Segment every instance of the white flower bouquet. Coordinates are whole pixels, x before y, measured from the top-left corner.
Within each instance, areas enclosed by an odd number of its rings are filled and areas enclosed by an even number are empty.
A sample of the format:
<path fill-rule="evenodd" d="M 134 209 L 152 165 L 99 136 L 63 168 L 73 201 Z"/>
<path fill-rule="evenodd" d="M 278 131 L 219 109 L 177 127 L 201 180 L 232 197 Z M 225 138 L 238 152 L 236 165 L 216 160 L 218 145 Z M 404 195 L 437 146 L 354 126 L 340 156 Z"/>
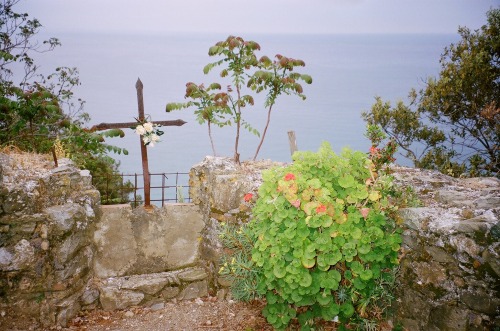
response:
<path fill-rule="evenodd" d="M 138 121 L 138 125 L 134 129 L 136 134 L 140 135 L 145 146 L 154 147 L 155 144 L 161 141 L 159 137 L 165 133 L 157 128 L 161 126 L 159 125 L 155 124 L 150 121 Z"/>

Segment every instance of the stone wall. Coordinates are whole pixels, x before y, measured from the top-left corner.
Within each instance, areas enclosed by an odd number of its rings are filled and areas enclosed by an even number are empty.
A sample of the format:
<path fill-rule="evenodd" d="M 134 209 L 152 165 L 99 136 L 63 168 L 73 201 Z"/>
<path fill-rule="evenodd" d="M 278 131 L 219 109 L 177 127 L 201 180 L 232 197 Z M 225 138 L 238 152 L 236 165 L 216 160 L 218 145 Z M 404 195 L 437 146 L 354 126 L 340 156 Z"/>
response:
<path fill-rule="evenodd" d="M 199 250 L 204 223 L 196 205 L 192 204 L 167 204 L 162 208 L 154 207 L 148 208 L 140 207 L 133 209 L 128 205 L 102 206 L 102 217 L 97 221 L 93 239 L 97 249 L 94 260 L 95 288 L 100 295 L 99 302 L 104 310 L 124 309 L 131 306 L 160 304 L 169 299 L 190 299 L 208 295 L 209 274 L 202 267 Z"/>
<path fill-rule="evenodd" d="M 161 307 L 165 301 L 191 299 L 207 295 L 211 279 L 201 260 L 200 246 L 202 233 L 205 225 L 197 205 L 191 204 L 169 204 L 162 208 L 157 207 L 132 209 L 129 205 L 100 206 L 100 193 L 92 187 L 89 171 L 81 171 L 73 166 L 69 160 L 60 160 L 61 166 L 54 168 L 53 163 L 44 156 L 32 154 L 0 154 L 0 325 L 3 317 L 13 319 L 19 317 L 32 319 L 35 325 L 47 326 L 57 324 L 63 326 L 82 309 L 102 308 L 106 310 L 122 309 L 137 305 Z"/>
<path fill-rule="evenodd" d="M 395 166 L 394 174 L 400 187 L 413 190 L 421 201 L 422 207 L 400 210 L 404 225 L 404 240 L 395 306 L 396 316 L 394 323 L 401 323 L 407 330 L 416 331 L 452 330 L 457 331 L 488 330 L 500 327 L 499 313 L 500 293 L 500 226 L 499 222 L 500 208 L 500 180 L 493 178 L 455 179 L 439 173 Z M 202 246 L 202 256 L 215 278 L 221 246 L 218 241 L 218 223 L 223 222 L 244 222 L 250 217 L 250 206 L 242 201 L 246 193 L 256 193 L 261 181 L 260 171 L 277 164 L 271 162 L 249 163 L 238 167 L 228 158 L 208 157 L 191 169 L 190 180 L 192 201 L 202 208 L 205 224 Z M 221 294 L 225 292 L 223 279 L 215 284 Z"/>
<path fill-rule="evenodd" d="M 43 156 L 30 154 L 12 155 L 0 154 L 0 309 L 2 315 L 31 317 L 47 325 L 57 323 L 63 325 L 80 310 L 82 303 L 82 296 L 90 279 L 93 255 L 93 248 L 90 234 L 98 214 L 99 193 L 91 186 L 91 178 L 88 171 L 81 171 L 65 162 L 57 168 Z"/>
<path fill-rule="evenodd" d="M 251 205 L 243 201 L 244 195 L 248 193 L 256 194 L 259 187 L 262 182 L 261 172 L 266 169 L 283 164 L 270 161 L 244 162 L 240 165 L 235 164 L 232 158 L 207 156 L 203 161 L 193 166 L 190 172 L 190 181 L 189 179 L 191 201 L 199 207 L 205 224 L 203 231 L 200 251 L 202 260 L 205 264 L 205 269 L 209 271 L 212 282 L 210 287 L 217 292 L 218 297 L 226 297 L 228 283 L 222 279 L 218 279 L 219 259 L 222 247 L 218 238 L 221 223 L 227 222 L 231 223 L 246 222 L 250 218 Z"/>
<path fill-rule="evenodd" d="M 413 188 L 423 203 L 422 207 L 404 209 L 400 212 L 405 224 L 403 252 L 397 290 L 397 318 L 408 330 L 425 331 L 451 330 L 456 331 L 485 330 L 494 330 L 500 328 L 500 193 L 500 180 L 492 178 L 455 179 L 436 172 L 405 168 L 397 168 L 395 175 L 401 185 Z"/>
<path fill-rule="evenodd" d="M 230 159 L 209 157 L 192 168 L 190 175 L 190 195 L 194 204 L 168 205 L 164 208 L 132 209 L 127 205 L 99 207 L 99 194 L 92 186 L 88 172 L 79 170 L 67 163 L 55 168 L 41 156 L 32 155 L 17 157 L 0 153 L 0 310 L 2 314 L 30 316 L 46 324 L 64 324 L 81 309 L 103 308 L 108 310 L 121 309 L 136 305 L 162 305 L 164 301 L 172 299 L 190 299 L 218 291 L 218 296 L 225 296 L 228 285 L 217 279 L 217 266 L 221 247 L 218 240 L 219 222 L 245 222 L 250 216 L 252 206 L 242 201 L 246 193 L 256 193 L 261 183 L 261 171 L 277 164 L 269 161 L 236 165 Z M 398 184 L 414 190 L 422 201 L 422 207 L 400 210 L 405 230 L 395 308 L 397 321 L 410 330 L 485 330 L 499 328 L 500 266 L 500 181 L 494 178 L 454 179 L 438 173 L 406 168 L 394 168 Z"/>

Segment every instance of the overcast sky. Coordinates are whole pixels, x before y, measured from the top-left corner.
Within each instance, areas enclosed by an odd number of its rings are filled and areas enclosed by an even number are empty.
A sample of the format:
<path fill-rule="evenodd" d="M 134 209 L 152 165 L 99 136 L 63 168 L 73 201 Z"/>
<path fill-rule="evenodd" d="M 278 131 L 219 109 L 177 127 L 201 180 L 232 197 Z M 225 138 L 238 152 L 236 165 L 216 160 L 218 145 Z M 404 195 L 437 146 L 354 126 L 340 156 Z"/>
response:
<path fill-rule="evenodd" d="M 30 16 L 38 18 L 48 32 L 57 31 L 140 32 L 220 32 L 236 34 L 247 33 L 456 33 L 458 26 L 466 26 L 475 30 L 485 23 L 485 14 L 488 9 L 500 7 L 500 0 L 21 0 L 18 10 L 28 12 Z"/>

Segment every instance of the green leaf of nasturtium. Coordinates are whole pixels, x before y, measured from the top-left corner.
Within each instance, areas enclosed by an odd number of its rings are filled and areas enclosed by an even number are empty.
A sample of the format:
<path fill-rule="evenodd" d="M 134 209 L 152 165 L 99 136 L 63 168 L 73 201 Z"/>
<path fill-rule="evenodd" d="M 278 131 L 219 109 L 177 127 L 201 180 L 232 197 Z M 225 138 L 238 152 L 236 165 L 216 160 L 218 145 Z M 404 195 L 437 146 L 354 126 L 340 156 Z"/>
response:
<path fill-rule="evenodd" d="M 366 187 L 366 186 L 361 185 L 357 185 L 356 190 L 356 197 L 361 200 L 363 200 L 367 198 L 368 196 L 368 191 Z"/>
<path fill-rule="evenodd" d="M 351 317 L 354 313 L 354 308 L 352 304 L 348 302 L 344 303 L 340 306 L 340 311 L 343 315 L 343 316 L 347 318 Z"/>
<path fill-rule="evenodd" d="M 371 251 L 371 246 L 369 244 L 366 244 L 358 246 L 358 252 L 361 254 L 366 254 Z"/>
<path fill-rule="evenodd" d="M 314 178 L 312 179 L 307 181 L 307 183 L 311 188 L 316 189 L 322 188 L 321 187 L 321 183 L 319 179 L 318 178 Z"/>
<path fill-rule="evenodd" d="M 364 269 L 364 268 L 361 264 L 361 263 L 357 261 L 353 261 L 350 265 L 350 267 L 352 271 L 355 275 L 359 275 Z"/>
<path fill-rule="evenodd" d="M 331 293 L 328 293 L 331 291 L 325 291 L 323 292 L 319 292 L 316 296 L 316 298 L 319 304 L 323 306 L 325 306 L 329 305 L 332 301 L 332 297 Z"/>
<path fill-rule="evenodd" d="M 317 257 L 317 267 L 322 271 L 326 271 L 330 268 L 330 264 L 328 263 L 326 254 L 322 254 Z"/>
<path fill-rule="evenodd" d="M 357 203 L 359 199 L 354 195 L 349 195 L 346 197 L 346 201 L 350 204 L 355 204 Z"/>
<path fill-rule="evenodd" d="M 370 201 L 375 201 L 379 200 L 381 196 L 380 194 L 381 193 L 377 191 L 374 191 L 370 192 L 368 197 Z"/>
<path fill-rule="evenodd" d="M 300 282 L 299 281 L 300 286 L 305 287 L 309 287 L 312 283 L 312 275 L 311 277 L 310 273 L 303 273 Z"/>
<path fill-rule="evenodd" d="M 329 277 L 337 281 L 338 282 L 342 281 L 341 280 L 341 275 L 339 271 L 335 270 L 330 270 L 328 273 L 328 277 Z"/>
<path fill-rule="evenodd" d="M 291 295 L 291 297 L 292 301 L 296 303 L 301 301 L 303 297 L 297 292 L 299 291 L 294 291 Z"/>
<path fill-rule="evenodd" d="M 335 314 L 335 309 L 334 311 L 331 307 L 331 305 L 323 305 L 325 306 L 320 306 L 321 308 L 320 315 L 322 319 L 327 320 L 331 320 L 335 318 L 338 314 L 339 313 Z"/>
<path fill-rule="evenodd" d="M 273 273 L 276 278 L 282 278 L 286 275 L 286 271 L 285 267 L 279 265 L 275 265 L 273 269 Z"/>
<path fill-rule="evenodd" d="M 353 280 L 353 284 L 356 289 L 361 290 L 365 288 L 366 288 L 366 283 L 362 281 L 362 279 L 358 277 Z"/>
<path fill-rule="evenodd" d="M 352 238 L 357 240 L 361 238 L 362 234 L 362 233 L 361 229 L 360 229 L 356 227 L 351 231 L 351 236 Z"/>
<path fill-rule="evenodd" d="M 330 265 L 336 265 L 342 258 L 342 254 L 341 252 L 337 250 L 329 254 L 329 261 L 328 261 Z"/>
<path fill-rule="evenodd" d="M 272 291 L 268 291 L 266 294 L 266 299 L 268 304 L 271 305 L 275 304 L 276 303 L 278 298 Z"/>
<path fill-rule="evenodd" d="M 316 263 L 314 258 L 311 259 L 309 258 L 302 257 L 301 261 L 303 266 L 306 268 L 310 269 L 310 268 L 314 267 L 315 263 Z"/>
<path fill-rule="evenodd" d="M 361 271 L 360 276 L 361 279 L 365 281 L 370 280 L 373 276 L 373 272 L 369 269 L 367 270 L 365 270 Z"/>
<path fill-rule="evenodd" d="M 349 188 L 355 186 L 355 180 L 353 176 L 349 174 L 344 174 L 338 181 L 339 185 L 344 188 Z"/>

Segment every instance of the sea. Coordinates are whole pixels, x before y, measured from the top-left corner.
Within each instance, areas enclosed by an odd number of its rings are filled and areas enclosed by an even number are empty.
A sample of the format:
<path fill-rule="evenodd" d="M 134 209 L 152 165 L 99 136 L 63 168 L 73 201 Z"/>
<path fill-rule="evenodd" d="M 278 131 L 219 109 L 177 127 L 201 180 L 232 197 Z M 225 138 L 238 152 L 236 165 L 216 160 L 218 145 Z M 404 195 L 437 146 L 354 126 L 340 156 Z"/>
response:
<path fill-rule="evenodd" d="M 288 132 L 295 131 L 298 150 L 316 151 L 326 140 L 337 153 L 346 147 L 367 152 L 371 144 L 364 136 L 366 125 L 361 116 L 362 112 L 369 111 L 377 96 L 394 104 L 399 100 L 406 101 L 410 88 L 423 89 L 427 78 L 438 76 L 440 69 L 440 56 L 446 47 L 458 40 L 458 34 L 398 34 L 284 35 L 271 33 L 240 35 L 246 40 L 256 41 L 262 49 L 256 53 L 258 57 L 265 55 L 272 58 L 277 54 L 303 60 L 306 65 L 296 71 L 313 77 L 312 85 L 303 84 L 306 101 L 294 95 L 279 97 L 274 107 L 268 132 L 257 159 L 291 162 Z M 217 67 L 208 76 L 203 73 L 204 66 L 219 59 L 208 56 L 208 49 L 217 42 L 227 38 L 227 34 L 180 33 L 146 34 L 77 33 L 64 31 L 54 36 L 60 39 L 62 46 L 51 52 L 36 54 L 36 60 L 42 72 L 52 72 L 57 66 L 78 67 L 81 85 L 74 89 L 75 97 L 85 100 L 85 111 L 91 116 L 88 126 L 104 122 L 132 122 L 139 115 L 135 83 L 139 78 L 144 86 L 145 113 L 154 121 L 183 119 L 187 123 L 182 126 L 163 127 L 164 134 L 158 144 L 148 150 L 150 173 L 186 172 L 212 152 L 206 124 L 199 125 L 191 109 L 167 113 L 164 106 L 171 102 L 184 102 L 185 86 L 187 82 L 210 84 L 217 81 L 223 86 L 232 84 L 229 79 L 220 77 Z M 127 149 L 128 155 L 111 154 L 120 164 L 120 172 L 127 174 L 142 172 L 139 137 L 130 129 L 124 129 L 125 137 L 107 139 L 106 143 Z M 216 151 L 219 156 L 234 156 L 235 126 L 222 128 L 212 128 Z M 262 132 L 267 116 L 263 96 L 257 96 L 255 106 L 243 110 L 243 118 L 256 129 Z M 242 161 L 252 159 L 260 138 L 244 130 L 240 139 L 239 150 Z M 412 165 L 401 156 L 397 156 L 397 164 Z"/>

